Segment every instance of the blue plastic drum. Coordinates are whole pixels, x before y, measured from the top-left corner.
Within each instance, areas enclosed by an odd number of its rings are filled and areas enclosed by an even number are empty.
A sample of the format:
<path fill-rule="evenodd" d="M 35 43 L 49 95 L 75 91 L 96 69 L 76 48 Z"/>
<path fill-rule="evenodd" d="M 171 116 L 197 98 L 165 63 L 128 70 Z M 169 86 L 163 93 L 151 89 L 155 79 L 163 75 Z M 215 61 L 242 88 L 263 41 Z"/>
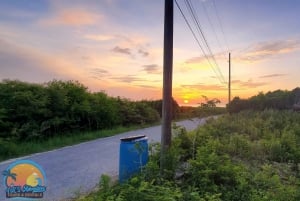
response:
<path fill-rule="evenodd" d="M 138 136 L 134 136 L 120 139 L 121 143 L 120 144 L 120 148 L 119 169 L 119 182 L 122 183 L 127 180 L 135 174 L 139 173 L 146 164 L 148 161 L 148 138 L 144 135 L 140 135 Z"/>

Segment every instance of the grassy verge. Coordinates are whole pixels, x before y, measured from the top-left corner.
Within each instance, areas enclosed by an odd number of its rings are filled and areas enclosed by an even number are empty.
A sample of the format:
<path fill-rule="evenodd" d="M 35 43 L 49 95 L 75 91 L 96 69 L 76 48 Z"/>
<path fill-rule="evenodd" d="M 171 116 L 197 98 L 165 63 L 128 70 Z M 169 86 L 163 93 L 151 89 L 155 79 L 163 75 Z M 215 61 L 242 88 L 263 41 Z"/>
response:
<path fill-rule="evenodd" d="M 0 141 L 1 146 L 0 147 L 0 161 L 3 161 L 7 159 L 24 156 L 30 154 L 47 151 L 67 146 L 73 145 L 92 140 L 116 135 L 125 132 L 151 126 L 152 125 L 144 125 L 142 126 L 118 127 L 113 129 L 96 131 L 75 133 L 71 133 L 64 135 L 57 136 L 50 138 L 46 140 L 42 140 L 22 142 L 14 142 Z"/>

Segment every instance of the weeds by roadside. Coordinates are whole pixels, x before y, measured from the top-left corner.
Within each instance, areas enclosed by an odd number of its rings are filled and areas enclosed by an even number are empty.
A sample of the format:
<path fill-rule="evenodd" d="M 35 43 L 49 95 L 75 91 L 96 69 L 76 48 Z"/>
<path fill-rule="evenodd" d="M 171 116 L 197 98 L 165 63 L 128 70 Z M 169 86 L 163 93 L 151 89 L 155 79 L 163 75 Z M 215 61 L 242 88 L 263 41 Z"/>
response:
<path fill-rule="evenodd" d="M 175 128 L 173 143 L 168 156 L 168 166 L 166 174 L 161 175 L 159 170 L 159 146 L 150 146 L 151 155 L 150 160 L 142 173 L 133 177 L 123 184 L 111 184 L 107 176 L 101 176 L 99 191 L 92 193 L 88 196 L 78 199 L 78 201 L 151 201 L 155 200 L 166 201 L 174 200 L 179 201 L 278 201 L 295 201 L 300 200 L 300 177 L 299 172 L 300 150 L 300 114 L 284 111 L 269 110 L 261 112 L 246 111 L 236 115 L 226 115 L 215 120 L 209 120 L 207 124 L 190 133 L 179 127 Z"/>

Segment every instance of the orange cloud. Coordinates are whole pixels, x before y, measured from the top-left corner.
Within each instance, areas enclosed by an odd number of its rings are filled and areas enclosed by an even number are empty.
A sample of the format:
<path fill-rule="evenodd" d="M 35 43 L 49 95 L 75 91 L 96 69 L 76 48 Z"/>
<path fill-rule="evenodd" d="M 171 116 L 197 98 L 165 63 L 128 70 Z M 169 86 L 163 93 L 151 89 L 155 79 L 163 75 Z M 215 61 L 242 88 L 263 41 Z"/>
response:
<path fill-rule="evenodd" d="M 201 56 L 197 57 L 193 57 L 186 60 L 185 63 L 189 64 L 192 63 L 198 63 L 196 64 L 202 63 L 207 61 L 205 57 L 204 56 Z"/>
<path fill-rule="evenodd" d="M 223 59 L 227 60 L 228 59 L 226 54 L 228 53 L 223 52 L 219 52 L 217 53 L 216 53 L 212 56 L 209 55 L 205 56 L 204 55 L 195 57 L 188 58 L 185 62 L 185 63 L 190 64 L 198 64 L 202 63 L 207 62 L 208 58 L 209 60 L 209 61 L 213 63 L 213 59 L 219 60 L 223 60 Z"/>
<path fill-rule="evenodd" d="M 109 41 L 115 39 L 115 36 L 111 35 L 97 34 L 86 34 L 88 35 L 84 35 L 84 38 L 95 41 Z"/>
<path fill-rule="evenodd" d="M 89 11 L 79 8 L 72 8 L 68 9 L 59 10 L 56 12 L 54 12 L 54 16 L 52 16 L 48 19 L 41 20 L 40 23 L 46 25 L 53 25 L 51 26 L 58 25 L 79 26 L 88 25 L 93 25 L 103 20 L 103 16 L 98 14 L 93 13 Z"/>
<path fill-rule="evenodd" d="M 183 88 L 196 90 L 209 91 L 222 91 L 228 89 L 225 86 L 221 85 L 212 85 L 198 84 L 194 84 L 192 85 L 181 85 Z"/>

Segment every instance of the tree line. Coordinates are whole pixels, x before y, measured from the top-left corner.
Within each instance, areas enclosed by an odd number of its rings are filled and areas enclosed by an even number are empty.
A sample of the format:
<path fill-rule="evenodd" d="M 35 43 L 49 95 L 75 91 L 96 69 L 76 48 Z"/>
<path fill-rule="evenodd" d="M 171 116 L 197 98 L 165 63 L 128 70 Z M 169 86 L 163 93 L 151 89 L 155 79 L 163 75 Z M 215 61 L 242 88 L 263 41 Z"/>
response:
<path fill-rule="evenodd" d="M 132 101 L 128 99 L 119 97 L 110 97 L 104 92 L 92 92 L 88 91 L 87 87 L 76 81 L 64 81 L 54 80 L 48 83 L 40 84 L 29 83 L 16 80 L 4 80 L 0 82 L 0 140 L 16 140 L 45 139 L 57 135 L 62 135 L 65 133 L 71 133 L 77 131 L 88 131 L 93 130 L 108 129 L 119 126 L 127 126 L 154 123 L 160 120 L 161 114 L 162 100 L 152 100 Z M 173 118 L 179 110 L 179 105 L 173 99 Z"/>
<path fill-rule="evenodd" d="M 252 110 L 261 111 L 267 109 L 276 109 L 280 110 L 293 109 L 297 109 L 300 103 L 300 88 L 298 87 L 290 91 L 286 90 L 277 90 L 272 92 L 268 92 L 264 94 L 265 93 L 261 92 L 257 95 L 253 96 L 248 99 L 242 99 L 238 97 L 235 97 L 227 107 L 229 112 L 231 113 L 235 113 L 239 112 L 243 110 L 247 110 L 252 109 Z"/>

